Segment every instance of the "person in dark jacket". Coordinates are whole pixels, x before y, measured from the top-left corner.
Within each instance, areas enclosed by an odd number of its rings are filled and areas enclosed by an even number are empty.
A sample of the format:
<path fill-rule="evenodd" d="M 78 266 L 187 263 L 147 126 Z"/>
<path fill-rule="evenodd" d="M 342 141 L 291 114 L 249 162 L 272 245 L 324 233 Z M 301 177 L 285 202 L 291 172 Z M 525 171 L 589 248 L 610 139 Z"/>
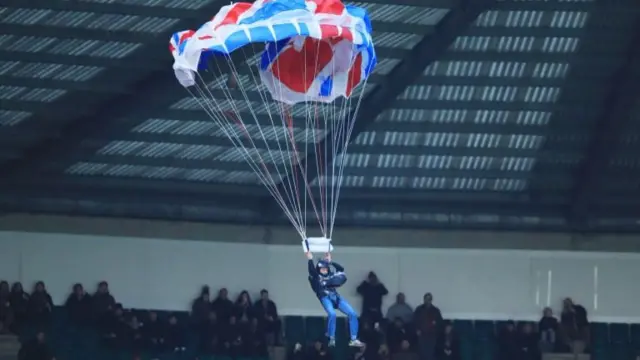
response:
<path fill-rule="evenodd" d="M 113 310 L 103 315 L 103 320 L 100 324 L 100 332 L 105 345 L 111 348 L 121 348 L 127 344 L 127 337 L 129 333 L 129 325 L 124 317 L 124 311 L 121 304 L 114 304 Z"/>
<path fill-rule="evenodd" d="M 20 349 L 18 355 L 18 360 L 55 360 L 53 353 L 46 341 L 45 333 L 41 331 L 37 333 L 35 338 L 31 340 L 24 343 Z"/>
<path fill-rule="evenodd" d="M 0 281 L 0 334 L 5 334 L 9 332 L 12 328 L 13 320 L 13 312 L 11 307 L 10 298 L 10 291 L 8 282 L 4 281 Z"/>
<path fill-rule="evenodd" d="M 133 351 L 134 355 L 139 356 L 140 352 L 145 348 L 145 340 L 144 336 L 143 325 L 136 316 L 131 316 L 131 317 L 127 324 L 129 326 L 126 330 L 126 346 L 129 350 Z"/>
<path fill-rule="evenodd" d="M 438 336 L 442 328 L 443 322 L 443 318 L 440 309 L 433 304 L 433 297 L 431 293 L 426 293 L 423 297 L 423 303 L 416 308 L 414 314 L 414 325 L 416 329 L 416 334 L 418 338 L 418 350 L 421 360 L 434 360 Z"/>
<path fill-rule="evenodd" d="M 306 359 L 311 360 L 330 360 L 332 359 L 332 355 L 320 340 L 317 340 L 313 345 L 313 346 L 308 353 Z"/>
<path fill-rule="evenodd" d="M 254 317 L 252 303 L 250 295 L 247 290 L 243 290 L 238 297 L 234 305 L 234 316 L 240 321 L 248 323 L 248 321 Z"/>
<path fill-rule="evenodd" d="M 267 337 L 267 341 L 269 345 L 279 344 L 279 336 L 281 332 L 281 322 L 279 318 L 276 305 L 273 301 L 269 299 L 269 292 L 264 288 L 260 293 L 261 298 L 254 304 L 254 315 L 258 321 L 259 327 L 263 330 Z"/>
<path fill-rule="evenodd" d="M 388 291 L 384 285 L 379 280 L 376 274 L 372 271 L 368 275 L 367 279 L 362 282 L 357 288 L 358 294 L 362 296 L 363 299 L 361 316 L 369 319 L 374 322 L 380 322 L 384 317 L 381 309 L 383 297 L 387 295 Z"/>
<path fill-rule="evenodd" d="M 186 352 L 186 338 L 185 334 L 186 330 L 178 321 L 176 315 L 171 315 L 169 318 L 168 325 L 166 328 L 166 343 L 168 348 L 174 352 Z"/>
<path fill-rule="evenodd" d="M 306 253 L 308 261 L 308 278 L 311 288 L 318 298 L 327 314 L 327 335 L 329 339 L 329 347 L 335 346 L 336 321 L 336 309 L 347 315 L 348 319 L 350 334 L 350 339 L 349 346 L 360 347 L 365 346 L 358 338 L 358 318 L 352 306 L 343 298 L 339 294 L 337 289 L 347 281 L 346 275 L 342 266 L 336 262 L 332 262 L 331 254 L 327 253 L 324 258 L 315 263 L 311 252 Z"/>
<path fill-rule="evenodd" d="M 401 317 L 397 317 L 393 322 L 388 328 L 387 333 L 387 344 L 392 355 L 398 352 L 403 341 L 408 341 L 415 349 L 416 342 L 416 338 L 411 330 L 409 325 L 405 324 Z M 377 350 L 377 348 L 372 348 L 373 351 Z"/>
<path fill-rule="evenodd" d="M 192 305 L 191 318 L 193 323 L 195 327 L 198 331 L 207 323 L 209 314 L 212 310 L 212 303 L 210 297 L 209 288 L 205 286 L 202 290 L 199 297 L 195 299 Z"/>
<path fill-rule="evenodd" d="M 225 288 L 220 288 L 217 298 L 213 301 L 212 306 L 213 311 L 216 312 L 218 318 L 220 322 L 224 323 L 228 323 L 231 316 L 234 315 L 234 305 L 232 301 L 228 297 L 228 290 Z"/>
<path fill-rule="evenodd" d="M 384 336 L 380 328 L 379 323 L 373 323 L 368 319 L 361 319 L 361 327 L 359 333 L 359 338 L 366 344 L 364 354 L 365 358 L 375 356 L 376 351 L 384 341 Z"/>
<path fill-rule="evenodd" d="M 243 355 L 248 357 L 267 358 L 268 356 L 267 346 L 265 334 L 261 329 L 257 318 L 253 318 L 247 328 L 244 332 L 242 336 L 243 340 Z"/>
<path fill-rule="evenodd" d="M 586 345 L 589 341 L 589 323 L 586 309 L 582 306 L 574 303 L 570 297 L 563 300 L 563 309 L 560 321 L 561 336 L 564 346 L 573 353 L 577 355 L 584 352 Z"/>
<path fill-rule="evenodd" d="M 452 323 L 446 323 L 444 327 L 443 336 L 439 340 L 438 345 L 436 351 L 438 360 L 461 360 L 460 345 L 459 338 L 455 332 Z"/>
<path fill-rule="evenodd" d="M 508 321 L 498 330 L 498 334 L 497 338 L 498 342 L 498 360 L 510 360 L 517 359 L 520 353 L 520 349 L 518 347 L 518 334 L 516 331 L 515 323 L 512 321 Z"/>
<path fill-rule="evenodd" d="M 109 286 L 106 281 L 103 281 L 98 284 L 97 290 L 94 294 L 92 300 L 93 304 L 93 308 L 94 318 L 99 320 L 105 317 L 110 312 L 115 308 L 116 302 L 115 298 L 110 294 Z"/>
<path fill-rule="evenodd" d="M 34 291 L 29 299 L 28 310 L 29 316 L 35 325 L 44 325 L 49 323 L 51 319 L 51 315 L 53 308 L 53 302 L 51 297 L 47 291 L 44 282 L 40 281 L 36 283 Z"/>
<path fill-rule="evenodd" d="M 165 325 L 159 319 L 157 313 L 153 311 L 149 311 L 147 315 L 147 319 L 142 328 L 142 337 L 146 348 L 154 358 L 159 354 L 165 350 L 165 335 L 166 337 Z"/>
<path fill-rule="evenodd" d="M 209 314 L 207 323 L 200 330 L 200 349 L 202 353 L 212 355 L 217 355 L 220 350 L 220 346 L 221 326 L 218 320 L 216 312 L 211 311 Z"/>
<path fill-rule="evenodd" d="M 286 359 L 287 360 L 307 360 L 306 358 L 306 354 L 301 343 L 295 343 L 291 348 L 287 354 Z"/>
<path fill-rule="evenodd" d="M 73 291 L 68 298 L 65 305 L 68 312 L 69 318 L 71 323 L 77 326 L 84 326 L 92 324 L 92 306 L 91 297 L 84 290 L 83 286 L 78 283 L 73 286 Z"/>
<path fill-rule="evenodd" d="M 543 310 L 543 315 L 538 325 L 539 336 L 540 344 L 540 348 L 543 353 L 549 353 L 554 351 L 556 347 L 556 342 L 558 334 L 559 328 L 559 324 L 557 319 L 553 316 L 553 312 L 551 308 L 548 307 Z"/>
<path fill-rule="evenodd" d="M 28 318 L 29 294 L 24 291 L 21 282 L 14 282 L 11 288 L 11 292 L 9 298 L 12 311 L 13 315 L 13 322 L 14 332 L 19 332 L 21 326 L 26 322 Z"/>
<path fill-rule="evenodd" d="M 537 334 L 534 333 L 532 323 L 526 322 L 521 325 L 520 331 L 517 337 L 518 351 L 519 351 L 518 360 L 538 360 L 540 357 L 538 337 Z"/>
<path fill-rule="evenodd" d="M 227 324 L 224 324 L 221 328 L 222 353 L 228 356 L 235 357 L 240 354 L 243 346 L 242 331 L 235 316 L 231 316 Z"/>

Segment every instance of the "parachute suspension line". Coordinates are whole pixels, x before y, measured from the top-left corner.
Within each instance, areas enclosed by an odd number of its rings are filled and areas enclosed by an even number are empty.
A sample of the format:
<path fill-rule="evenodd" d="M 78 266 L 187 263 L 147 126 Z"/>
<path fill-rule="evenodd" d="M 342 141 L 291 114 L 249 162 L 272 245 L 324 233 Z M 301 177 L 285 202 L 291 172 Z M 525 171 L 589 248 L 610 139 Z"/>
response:
<path fill-rule="evenodd" d="M 192 93 L 193 97 L 207 113 L 211 119 L 215 121 L 225 136 L 228 138 L 250 166 L 259 179 L 283 209 L 287 217 L 292 218 L 287 207 L 283 205 L 283 200 L 275 190 L 277 185 L 271 179 L 268 169 L 263 161 L 259 164 L 256 162 L 240 137 L 239 132 L 236 130 L 238 126 L 241 131 L 255 148 L 255 145 L 247 130 L 245 125 L 239 120 L 237 127 L 230 126 L 221 115 L 228 113 L 221 108 L 219 103 L 212 94 L 203 78 L 197 74 L 204 86 L 198 84 L 193 87 L 197 90 L 199 97 Z M 302 234 L 300 228 L 296 226 L 297 231 Z M 209 98 L 205 95 L 205 91 L 209 93 Z M 229 104 L 234 104 L 230 100 Z M 295 221 L 292 222 L 295 227 Z M 218 111 L 216 114 L 216 107 Z"/>

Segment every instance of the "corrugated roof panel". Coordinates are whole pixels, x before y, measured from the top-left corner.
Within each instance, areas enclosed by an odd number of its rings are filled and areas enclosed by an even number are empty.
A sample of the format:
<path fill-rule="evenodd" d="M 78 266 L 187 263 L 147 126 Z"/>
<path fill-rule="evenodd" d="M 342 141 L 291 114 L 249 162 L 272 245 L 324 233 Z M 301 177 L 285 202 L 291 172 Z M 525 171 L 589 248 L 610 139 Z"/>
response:
<path fill-rule="evenodd" d="M 372 166 L 378 168 L 403 168 L 405 169 L 414 168 L 440 170 L 470 170 L 485 171 L 492 170 L 508 172 L 528 172 L 532 170 L 536 160 L 535 158 L 521 157 L 499 157 L 477 156 L 449 156 L 427 155 L 393 154 L 370 155 L 360 154 L 348 154 L 348 158 L 345 161 L 345 166 L 352 167 L 365 167 Z"/>
<path fill-rule="evenodd" d="M 383 122 L 412 122 L 435 123 L 451 123 L 504 124 L 513 123 L 521 125 L 534 126 L 546 126 L 549 122 L 552 112 L 532 111 L 482 110 L 466 110 L 462 109 L 450 110 L 402 109 L 395 108 L 386 110 L 380 114 L 376 121 Z"/>
<path fill-rule="evenodd" d="M 354 2 L 353 5 L 365 8 L 368 12 L 371 19 L 376 21 L 397 22 L 408 24 L 435 25 L 448 13 L 448 9 L 427 8 L 419 6 L 393 5 L 386 5 L 374 4 L 363 2 Z"/>
<path fill-rule="evenodd" d="M 226 138 L 227 136 L 216 122 L 210 121 L 192 121 L 180 120 L 158 119 L 149 119 L 132 129 L 132 132 L 174 135 L 213 136 L 222 137 Z M 274 126 L 264 125 L 246 124 L 246 131 L 254 138 L 260 140 L 270 140 L 289 141 L 290 137 L 289 129 L 282 126 L 279 119 L 274 119 Z M 303 129 L 298 128 L 294 128 L 294 139 L 298 142 L 305 142 L 312 143 L 319 139 L 324 138 L 326 131 L 323 129 L 317 129 L 312 132 L 308 132 Z"/>
<path fill-rule="evenodd" d="M 391 70 L 399 64 L 401 60 L 400 59 L 396 59 L 382 58 L 383 59 L 378 59 L 378 62 L 374 70 L 375 75 L 376 74 L 387 75 Z"/>
<path fill-rule="evenodd" d="M 242 149 L 238 148 L 229 148 L 217 155 L 213 158 L 214 160 L 232 162 L 238 162 L 242 163 L 247 162 L 263 163 L 279 165 L 286 164 L 290 164 L 295 154 L 294 152 L 282 150 L 277 150 L 273 149 L 271 150 L 251 148 L 246 148 Z M 249 164 L 246 169 L 250 169 Z"/>
<path fill-rule="evenodd" d="M 24 120 L 31 116 L 31 113 L 27 112 L 20 111 L 0 110 L 0 126 L 12 126 L 16 125 L 20 123 Z"/>
<path fill-rule="evenodd" d="M 7 24 L 36 25 L 42 25 L 64 27 L 109 30 L 130 30 L 139 32 L 160 33 L 167 30 L 179 21 L 178 19 L 149 17 L 144 17 L 132 15 L 108 14 L 98 14 L 89 12 L 73 11 L 60 11 L 40 9 L 13 9 L 0 12 L 0 22 Z"/>
<path fill-rule="evenodd" d="M 211 158 L 224 152 L 227 148 L 219 146 L 199 145 L 187 145 L 171 143 L 151 143 L 127 141 L 113 141 L 97 151 L 98 154 L 105 155 L 127 155 L 158 158 L 169 157 L 181 159 L 190 159 L 194 160 Z"/>
<path fill-rule="evenodd" d="M 79 55 L 85 55 L 109 58 L 121 58 L 128 55 L 142 45 L 141 44 L 120 42 L 111 42 L 95 40 L 61 39 L 50 37 L 16 36 L 12 35 L 0 35 L 0 49 L 10 51 L 19 51 L 39 53 L 61 54 L 78 56 Z"/>
<path fill-rule="evenodd" d="M 525 37 L 507 36 L 495 37 L 485 36 L 481 37 L 469 36 L 461 36 L 456 39 L 450 48 L 452 51 L 477 51 L 482 52 L 486 51 L 507 52 L 525 52 L 540 51 L 550 53 L 571 53 L 577 51 L 580 38 L 556 37 Z"/>
<path fill-rule="evenodd" d="M 529 226 L 533 225 L 556 226 L 561 226 L 566 224 L 566 220 L 562 218 L 552 217 L 542 217 L 528 216 L 524 217 L 516 215 L 512 216 L 498 215 L 492 214 L 490 210 L 478 208 L 475 214 L 465 215 L 448 212 L 414 213 L 386 212 L 358 212 L 354 213 L 352 219 L 356 221 L 365 221 L 369 222 L 374 221 L 386 221 L 397 222 L 402 221 L 403 223 L 412 222 L 418 223 L 423 226 L 428 223 L 445 224 L 450 226 L 471 225 L 483 225 L 504 224 Z"/>
<path fill-rule="evenodd" d="M 366 179 L 364 176 L 342 176 L 341 181 L 341 186 L 348 187 L 362 187 L 365 185 Z M 317 186 L 321 185 L 326 187 L 329 183 L 329 187 L 332 182 L 338 181 L 335 177 L 319 176 L 310 184 L 313 186 Z"/>
<path fill-rule="evenodd" d="M 373 39 L 376 46 L 382 46 L 395 48 L 402 49 L 411 49 L 423 38 L 424 34 L 408 34 L 404 33 L 382 32 L 373 32 Z"/>
<path fill-rule="evenodd" d="M 112 42 L 93 40 L 85 40 L 67 39 L 56 42 L 55 45 L 46 51 L 47 53 L 58 54 L 64 54 L 76 56 L 85 55 L 115 59 L 124 58 L 142 46 L 142 44 L 136 43 Z"/>
<path fill-rule="evenodd" d="M 446 85 L 442 86 L 434 85 L 416 85 L 407 87 L 397 99 L 418 100 L 436 100 L 459 101 L 488 101 L 511 102 L 522 101 L 544 103 L 552 103 L 556 101 L 560 93 L 560 88 L 550 87 L 528 87 L 506 86 L 468 86 Z"/>
<path fill-rule="evenodd" d="M 126 4 L 147 6 L 154 7 L 181 8 L 184 9 L 198 9 L 206 5 L 212 1 L 210 0 L 76 0 L 86 2 L 105 3 L 122 3 Z"/>
<path fill-rule="evenodd" d="M 519 10 L 509 11 L 491 10 L 483 13 L 478 17 L 474 24 L 475 26 L 486 27 L 509 27 L 530 28 L 534 27 L 569 28 L 582 28 L 585 26 L 589 16 L 589 12 L 575 11 L 538 11 Z"/>
<path fill-rule="evenodd" d="M 259 181 L 255 173 L 247 171 L 228 171 L 213 169 L 185 169 L 173 167 L 159 167 L 135 165 L 115 165 L 86 162 L 75 163 L 64 172 L 69 174 L 91 176 L 105 176 L 162 179 L 185 180 L 203 182 L 219 182 L 243 184 L 257 184 Z M 273 178 L 279 179 L 278 175 L 274 173 Z"/>
<path fill-rule="evenodd" d="M 269 100 L 266 102 L 250 101 L 234 99 L 230 101 L 227 99 L 218 99 L 215 105 L 212 105 L 215 110 L 216 114 L 223 112 L 230 114 L 242 114 L 243 122 L 249 124 L 255 121 L 253 115 L 271 115 L 276 120 L 280 119 L 281 107 L 275 101 Z M 338 111 L 343 108 L 340 102 L 336 102 L 329 104 L 320 104 L 314 103 L 310 105 L 298 104 L 289 109 L 291 117 L 307 117 L 309 113 L 327 114 L 334 114 L 338 115 Z M 211 104 L 212 98 L 208 97 L 197 100 L 193 97 L 186 97 L 173 104 L 169 109 L 180 110 L 202 110 L 201 103 L 206 104 Z M 356 106 L 358 96 L 352 96 L 346 104 L 352 107 Z M 374 86 L 367 86 L 365 93 L 372 90 Z M 357 92 L 360 87 L 353 91 Z"/>
<path fill-rule="evenodd" d="M 569 63 L 537 63 L 533 66 L 525 62 L 501 61 L 436 61 L 425 69 L 424 75 L 429 76 L 448 76 L 465 77 L 469 76 L 478 77 L 482 76 L 491 77 L 526 78 L 565 78 L 569 69 Z"/>
<path fill-rule="evenodd" d="M 32 63 L 6 62 L 0 61 L 0 75 L 5 75 L 14 77 L 33 78 L 61 80 L 72 81 L 87 81 L 99 74 L 105 68 L 88 66 L 55 64 L 45 63 Z"/>
<path fill-rule="evenodd" d="M 359 145 L 371 145 L 377 142 L 384 146 L 428 147 L 434 147 L 483 148 L 513 148 L 534 150 L 539 149 L 544 140 L 544 136 L 535 135 L 513 134 L 474 134 L 452 133 L 436 133 L 428 132 L 424 133 L 410 132 L 393 132 L 392 131 L 375 133 L 368 139 L 364 139 L 359 136 L 353 142 Z"/>
<path fill-rule="evenodd" d="M 507 178 L 503 179 L 469 178 L 420 177 L 390 176 L 373 176 L 371 179 L 371 186 L 375 188 L 404 188 L 430 190 L 447 190 L 470 191 L 490 191 L 517 192 L 525 190 L 528 184 L 527 180 Z"/>
<path fill-rule="evenodd" d="M 48 103 L 52 102 L 56 100 L 67 93 L 67 90 L 55 89 L 32 88 L 27 90 L 20 96 L 20 100 L 29 101 L 36 101 Z"/>

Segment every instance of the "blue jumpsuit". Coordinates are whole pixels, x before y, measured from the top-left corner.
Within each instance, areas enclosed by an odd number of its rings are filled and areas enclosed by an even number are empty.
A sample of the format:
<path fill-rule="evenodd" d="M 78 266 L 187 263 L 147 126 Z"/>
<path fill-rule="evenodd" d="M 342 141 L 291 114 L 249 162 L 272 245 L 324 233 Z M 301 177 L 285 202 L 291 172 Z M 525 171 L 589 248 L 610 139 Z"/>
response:
<path fill-rule="evenodd" d="M 331 339 L 335 339 L 336 325 L 336 309 L 348 316 L 348 320 L 351 340 L 357 339 L 358 331 L 358 318 L 356 313 L 350 304 L 338 294 L 336 289 L 341 286 L 346 282 L 346 276 L 343 272 L 345 268 L 334 262 L 329 263 L 329 267 L 332 265 L 336 272 L 329 271 L 326 275 L 321 274 L 316 267 L 313 260 L 308 261 L 309 282 L 312 288 L 322 305 L 328 316 L 327 327 L 327 336 Z"/>

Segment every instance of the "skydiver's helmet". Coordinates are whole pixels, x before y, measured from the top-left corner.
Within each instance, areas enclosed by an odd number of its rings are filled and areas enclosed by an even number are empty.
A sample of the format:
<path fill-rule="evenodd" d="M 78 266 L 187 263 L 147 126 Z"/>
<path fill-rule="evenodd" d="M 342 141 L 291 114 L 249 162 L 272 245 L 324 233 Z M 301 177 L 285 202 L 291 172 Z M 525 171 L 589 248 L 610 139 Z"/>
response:
<path fill-rule="evenodd" d="M 326 276 L 330 275 L 330 266 L 329 262 L 323 259 L 324 260 L 319 260 L 316 265 L 316 268 L 318 272 L 321 276 Z"/>

